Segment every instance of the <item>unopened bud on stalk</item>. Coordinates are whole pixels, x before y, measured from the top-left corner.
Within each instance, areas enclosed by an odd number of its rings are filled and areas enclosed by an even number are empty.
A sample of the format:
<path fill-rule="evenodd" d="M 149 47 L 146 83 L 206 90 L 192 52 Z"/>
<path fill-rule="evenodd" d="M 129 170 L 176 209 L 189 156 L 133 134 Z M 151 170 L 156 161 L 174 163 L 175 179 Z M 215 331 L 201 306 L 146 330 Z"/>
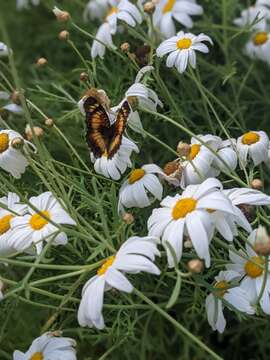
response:
<path fill-rule="evenodd" d="M 88 79 L 89 78 L 87 73 L 86 72 L 82 72 L 80 75 L 80 80 L 83 81 L 87 81 Z"/>
<path fill-rule="evenodd" d="M 193 259 L 189 261 L 187 265 L 190 272 L 194 274 L 199 274 L 203 271 L 204 267 L 204 264 L 202 260 L 198 259 Z"/>
<path fill-rule="evenodd" d="M 187 143 L 181 142 L 179 142 L 177 146 L 177 153 L 178 153 L 180 157 L 188 157 L 188 156 L 190 153 L 191 146 Z"/>
<path fill-rule="evenodd" d="M 45 125 L 48 127 L 52 127 L 54 124 L 54 120 L 50 118 L 47 118 L 45 121 Z"/>
<path fill-rule="evenodd" d="M 154 12 L 155 8 L 156 5 L 151 1 L 147 2 L 146 2 L 143 7 L 145 13 L 150 14 L 152 14 Z"/>
<path fill-rule="evenodd" d="M 20 97 L 20 92 L 18 90 L 14 90 L 11 95 L 10 98 L 11 101 L 16 104 L 19 105 L 21 104 Z"/>
<path fill-rule="evenodd" d="M 258 255 L 260 255 L 265 256 L 270 254 L 270 239 L 265 227 L 264 227 L 260 225 L 257 230 L 256 235 L 254 246 L 254 249 Z"/>
<path fill-rule="evenodd" d="M 69 39 L 69 32 L 66 30 L 61 31 L 58 35 L 58 38 L 63 41 L 65 41 Z"/>
<path fill-rule="evenodd" d="M 133 223 L 134 221 L 134 215 L 133 217 L 132 213 L 125 213 L 122 217 L 122 218 L 125 223 L 129 225 Z"/>
<path fill-rule="evenodd" d="M 253 179 L 251 183 L 251 186 L 253 189 L 260 190 L 263 188 L 263 184 L 264 185 L 262 180 L 257 178 L 255 179 Z"/>
<path fill-rule="evenodd" d="M 44 66 L 48 64 L 48 60 L 46 58 L 42 57 L 38 59 L 36 63 L 36 65 L 40 67 Z"/>
<path fill-rule="evenodd" d="M 120 46 L 121 52 L 122 50 L 125 54 L 126 53 L 130 51 L 130 44 L 127 42 L 125 42 L 121 44 Z"/>
<path fill-rule="evenodd" d="M 19 149 L 23 147 L 24 143 L 24 142 L 23 138 L 17 137 L 13 139 L 11 143 L 11 146 L 16 149 Z"/>
<path fill-rule="evenodd" d="M 61 10 L 55 6 L 52 11 L 53 11 L 54 14 L 59 22 L 65 22 L 69 21 L 71 17 L 69 13 L 66 11 Z"/>
<path fill-rule="evenodd" d="M 174 173 L 179 169 L 179 165 L 177 161 L 173 161 L 166 163 L 163 169 L 164 173 L 169 176 L 170 175 Z"/>
<path fill-rule="evenodd" d="M 32 127 L 32 130 L 29 124 L 27 124 L 25 130 L 25 132 L 27 140 L 31 141 L 33 138 L 33 133 L 38 137 L 42 137 L 44 135 L 44 131 L 41 127 L 35 126 Z"/>

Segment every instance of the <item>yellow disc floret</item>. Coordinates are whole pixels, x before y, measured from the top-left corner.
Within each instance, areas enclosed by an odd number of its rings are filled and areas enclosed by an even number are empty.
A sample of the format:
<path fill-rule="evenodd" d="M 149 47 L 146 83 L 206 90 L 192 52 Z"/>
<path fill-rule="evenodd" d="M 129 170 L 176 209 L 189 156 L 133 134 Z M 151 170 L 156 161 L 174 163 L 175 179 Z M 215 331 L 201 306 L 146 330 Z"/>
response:
<path fill-rule="evenodd" d="M 37 352 L 35 353 L 31 356 L 30 360 L 43 360 L 44 358 L 42 353 L 41 352 Z"/>
<path fill-rule="evenodd" d="M 257 256 L 253 256 L 250 260 L 246 262 L 244 268 L 247 275 L 252 278 L 256 278 L 262 275 L 263 271 L 264 259 L 261 257 Z"/>
<path fill-rule="evenodd" d="M 145 174 L 145 170 L 141 169 L 134 169 L 131 173 L 128 180 L 129 184 L 132 184 L 136 182 L 142 178 Z"/>
<path fill-rule="evenodd" d="M 172 216 L 174 220 L 179 220 L 177 219 L 183 218 L 189 213 L 195 210 L 197 202 L 195 199 L 191 198 L 185 198 L 178 200 L 174 207 L 172 211 Z"/>
<path fill-rule="evenodd" d="M 217 282 L 214 286 L 214 288 L 219 289 L 215 291 L 215 294 L 221 297 L 223 297 L 227 291 L 229 284 L 225 281 L 224 280 Z"/>
<path fill-rule="evenodd" d="M 253 42 L 255 46 L 260 46 L 264 44 L 268 41 L 269 36 L 267 32 L 258 32 L 253 38 Z"/>
<path fill-rule="evenodd" d="M 188 160 L 193 160 L 197 155 L 200 151 L 201 145 L 199 144 L 193 144 L 190 149 L 190 152 L 188 156 Z"/>
<path fill-rule="evenodd" d="M 31 226 L 34 230 L 41 230 L 44 226 L 48 224 L 48 220 L 46 218 L 50 219 L 50 215 L 48 211 L 44 210 L 46 211 L 42 211 L 39 213 L 35 213 L 37 214 L 32 215 L 29 221 L 29 222 Z"/>
<path fill-rule="evenodd" d="M 189 49 L 192 44 L 192 40 L 189 38 L 183 38 L 177 41 L 177 48 L 181 50 L 185 49 Z"/>
<path fill-rule="evenodd" d="M 7 215 L 6 215 L 1 218 L 0 219 L 0 235 L 2 235 L 7 232 L 10 228 L 10 220 L 12 219 L 13 215 L 9 214 Z"/>
<path fill-rule="evenodd" d="M 257 143 L 260 139 L 260 135 L 254 132 L 250 131 L 250 132 L 245 133 L 242 138 L 242 143 L 245 145 L 251 145 Z"/>
<path fill-rule="evenodd" d="M 164 14 L 171 11 L 174 5 L 176 0 L 168 0 L 163 8 L 162 13 L 163 11 L 163 15 Z"/>
<path fill-rule="evenodd" d="M 0 134 L 0 153 L 2 153 L 8 149 L 9 145 L 9 137 L 7 133 L 4 133 Z"/>
<path fill-rule="evenodd" d="M 97 273 L 99 276 L 104 275 L 108 269 L 113 263 L 115 259 L 115 256 L 112 256 L 108 258 L 98 270 Z"/>

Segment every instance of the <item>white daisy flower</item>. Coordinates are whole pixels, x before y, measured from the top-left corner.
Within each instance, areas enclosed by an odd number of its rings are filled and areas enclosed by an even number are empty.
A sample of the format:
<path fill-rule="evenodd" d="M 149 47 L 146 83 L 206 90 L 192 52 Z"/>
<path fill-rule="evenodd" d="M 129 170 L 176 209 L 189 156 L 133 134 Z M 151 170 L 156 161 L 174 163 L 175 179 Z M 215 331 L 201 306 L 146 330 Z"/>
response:
<path fill-rule="evenodd" d="M 236 146 L 240 161 L 240 165 L 245 166 L 247 165 L 248 157 L 249 155 L 252 160 L 255 166 L 256 166 L 263 162 L 266 162 L 268 158 L 269 139 L 267 135 L 264 131 L 249 131 L 237 139 L 237 144 Z"/>
<path fill-rule="evenodd" d="M 96 40 L 94 40 L 91 50 L 91 54 L 92 58 L 99 57 L 103 58 L 105 53 L 106 48 L 105 45 L 110 46 L 108 47 L 116 48 L 112 41 L 112 35 L 116 34 L 117 30 L 118 21 L 120 20 L 132 27 L 134 27 L 142 22 L 142 17 L 137 7 L 127 0 L 122 0 L 113 6 L 111 6 L 105 18 L 104 23 L 100 26 L 96 35 Z"/>
<path fill-rule="evenodd" d="M 232 251 L 229 252 L 230 259 L 232 263 L 225 266 L 227 269 L 235 271 L 238 273 L 241 279 L 240 287 L 247 292 L 252 304 L 255 305 L 258 300 L 259 295 L 261 295 L 260 301 L 260 305 L 262 309 L 266 314 L 270 314 L 270 274 L 268 273 L 265 279 L 265 262 L 267 258 L 258 255 L 252 248 L 255 242 L 257 230 L 256 228 L 250 235 L 247 240 L 246 249 L 246 254 L 241 250 L 238 251 L 239 255 Z M 263 293 L 261 294 L 262 289 Z M 262 288 L 264 285 L 264 289 Z"/>
<path fill-rule="evenodd" d="M 153 237 L 131 237 L 122 245 L 116 255 L 109 257 L 98 270 L 96 275 L 89 280 L 84 286 L 82 293 L 82 298 L 78 312 L 78 321 L 81 326 L 95 327 L 102 330 L 105 326 L 102 312 L 104 292 L 114 288 L 120 291 L 131 293 L 133 289 L 133 286 L 125 276 L 124 273 L 129 273 L 134 274 L 142 272 L 146 272 L 152 274 L 159 275 L 160 271 L 153 262 L 155 260 L 155 256 L 161 256 L 157 248 L 157 239 Z"/>
<path fill-rule="evenodd" d="M 3 256 L 9 255 L 16 250 L 10 246 L 9 241 L 9 236 L 11 232 L 11 223 L 10 225 L 11 220 L 14 216 L 18 216 L 26 214 L 27 209 L 27 205 L 20 203 L 20 199 L 18 195 L 14 193 L 9 192 L 7 196 L 0 198 L 0 255 Z M 3 204 L 5 207 L 4 209 Z"/>
<path fill-rule="evenodd" d="M 13 360 L 51 360 L 55 359 L 77 360 L 75 346 L 76 348 L 76 341 L 70 338 L 57 336 L 52 332 L 47 332 L 33 341 L 28 351 L 24 353 L 20 351 L 15 350 L 13 354 Z"/>
<path fill-rule="evenodd" d="M 244 51 L 250 58 L 254 59 L 258 59 L 267 62 L 270 66 L 270 33 L 267 31 L 260 31 L 252 35 L 250 39 L 245 46 Z"/>
<path fill-rule="evenodd" d="M 185 33 L 181 30 L 177 35 L 172 37 L 167 40 L 163 41 L 157 48 L 156 53 L 158 57 L 162 57 L 167 54 L 169 54 L 166 63 L 167 67 L 175 67 L 180 73 L 184 73 L 189 63 L 192 68 L 196 68 L 196 51 L 204 53 L 208 53 L 209 51 L 208 47 L 202 42 L 207 40 L 210 44 L 214 44 L 213 43 L 210 37 L 202 33 L 197 36 L 191 33 Z"/>
<path fill-rule="evenodd" d="M 226 326 L 226 321 L 223 312 L 224 305 L 230 309 L 229 305 L 241 312 L 243 312 L 251 315 L 255 313 L 254 309 L 251 305 L 249 295 L 245 290 L 238 286 L 230 287 L 232 282 L 239 280 L 239 273 L 232 271 L 221 271 L 215 278 L 214 291 L 207 296 L 205 305 L 207 314 L 208 321 L 214 331 L 218 331 L 219 333 L 223 333 Z M 224 303 L 223 299 L 228 303 L 229 304 Z"/>
<path fill-rule="evenodd" d="M 155 174 L 163 175 L 163 171 L 155 164 L 149 164 L 141 167 L 142 168 L 135 169 L 131 172 L 128 178 L 122 185 L 119 192 L 119 199 L 118 208 L 120 212 L 124 212 L 125 207 L 128 208 L 134 207 L 143 208 L 148 206 L 156 199 L 161 200 L 163 191 L 163 188 L 158 177 Z"/>
<path fill-rule="evenodd" d="M 131 107 L 131 111 L 130 116 L 129 114 L 128 124 L 134 131 L 143 133 L 143 128 L 138 111 L 132 109 L 138 107 L 147 109 L 153 111 L 157 111 L 157 106 L 163 107 L 163 105 L 155 91 L 148 87 L 142 83 L 143 78 L 146 73 L 155 69 L 151 66 L 146 66 L 141 68 L 136 76 L 134 84 L 129 87 L 125 94 L 125 98 L 121 102 L 119 105 L 111 109 L 113 112 L 117 112 L 117 110 L 121 107 L 122 103 L 126 100 L 128 101 Z"/>
<path fill-rule="evenodd" d="M 83 17 L 84 21 L 87 21 L 97 19 L 102 20 L 106 14 L 109 8 L 109 1 L 107 0 L 90 0 L 86 5 L 83 13 Z"/>
<path fill-rule="evenodd" d="M 20 105 L 13 102 L 9 103 L 8 104 L 1 107 L 0 106 L 0 110 L 3 109 L 4 109 L 12 113 L 17 114 L 19 115 L 23 113 L 23 109 Z M 10 100 L 11 98 L 10 94 L 6 92 L 2 91 L 0 91 L 0 100 Z"/>
<path fill-rule="evenodd" d="M 234 24 L 240 27 L 252 26 L 253 31 L 254 30 L 263 30 L 265 29 L 267 24 L 267 20 L 270 19 L 270 9 L 265 5 L 269 5 L 269 4 L 268 0 L 264 0 L 266 1 L 257 1 L 255 5 L 243 10 L 240 17 L 234 20 Z"/>
<path fill-rule="evenodd" d="M 2 42 L 0 42 L 0 58 L 3 57 L 9 56 L 8 55 L 10 51 L 10 49 L 6 46 L 8 45 L 6 45 Z"/>
<path fill-rule="evenodd" d="M 28 166 L 28 162 L 26 158 L 21 151 L 12 147 L 12 143 L 14 139 L 24 139 L 21 135 L 15 131 L 11 130 L 0 130 L 0 167 L 11 174 L 11 175 L 18 180 L 25 171 L 27 166 Z"/>
<path fill-rule="evenodd" d="M 174 36 L 176 32 L 174 21 L 175 20 L 187 28 L 193 28 L 193 22 L 191 16 L 196 15 L 200 15 L 204 12 L 202 6 L 198 5 L 195 0 L 160 0 L 156 6 L 155 11 L 153 15 L 153 20 L 154 26 L 158 28 L 163 35 L 167 38 Z"/>
<path fill-rule="evenodd" d="M 230 189 L 223 190 L 224 195 L 231 201 L 233 207 L 235 212 L 235 216 L 217 211 L 215 212 L 211 212 L 215 226 L 219 233 L 228 241 L 232 241 L 238 234 L 237 226 L 239 226 L 246 230 L 249 234 L 252 230 L 252 229 L 247 219 L 243 213 L 238 206 L 243 204 L 254 205 L 258 206 L 261 205 L 270 205 L 270 196 L 267 195 L 257 190 L 249 188 L 234 188 Z"/>
<path fill-rule="evenodd" d="M 174 250 L 177 262 L 179 262 L 182 256 L 183 240 L 184 235 L 189 236 L 195 250 L 200 258 L 205 260 L 206 266 L 210 267 L 210 261 L 209 244 L 213 236 L 214 224 L 209 209 L 222 211 L 229 214 L 235 215 L 234 210 L 231 203 L 221 191 L 222 185 L 217 179 L 212 178 L 205 180 L 201 185 L 188 185 L 181 195 L 177 194 L 174 197 L 168 196 L 162 200 L 161 204 L 162 208 L 154 209 L 148 220 L 148 225 L 149 235 L 160 237 L 167 253 L 169 267 L 174 267 L 174 258 L 171 249 Z"/>
<path fill-rule="evenodd" d="M 26 251 L 33 243 L 35 246 L 38 254 L 40 254 L 42 250 L 44 241 L 48 242 L 53 239 L 52 245 L 65 245 L 68 240 L 67 236 L 63 231 L 58 234 L 59 230 L 53 223 L 61 225 L 76 225 L 75 221 L 71 218 L 51 192 L 46 192 L 36 197 L 31 197 L 29 201 L 32 206 L 38 210 L 34 210 L 31 206 L 28 206 L 28 214 L 21 216 L 15 217 L 10 220 L 11 228 L 11 233 L 9 236 L 9 244 L 18 251 Z"/>
<path fill-rule="evenodd" d="M 130 158 L 133 151 L 137 153 L 139 152 L 137 145 L 132 141 L 127 138 L 123 135 L 122 140 L 120 147 L 116 153 L 110 158 L 104 155 L 96 159 L 91 152 L 91 160 L 94 164 L 94 168 L 97 173 L 102 175 L 108 178 L 111 178 L 115 180 L 119 180 L 122 174 L 126 171 L 127 167 L 132 167 L 132 164 Z"/>
<path fill-rule="evenodd" d="M 206 147 L 202 142 L 206 143 L 213 151 L 217 151 L 218 148 L 221 141 L 221 139 L 212 135 L 207 135 L 203 136 L 198 134 L 198 138 L 191 138 L 190 150 L 189 154 L 186 158 L 186 160 L 181 162 L 181 165 L 183 169 L 182 174 L 180 186 L 184 189 L 187 185 L 194 184 L 199 184 L 203 182 L 206 178 L 212 177 L 211 170 L 211 166 L 214 160 L 215 154 Z"/>

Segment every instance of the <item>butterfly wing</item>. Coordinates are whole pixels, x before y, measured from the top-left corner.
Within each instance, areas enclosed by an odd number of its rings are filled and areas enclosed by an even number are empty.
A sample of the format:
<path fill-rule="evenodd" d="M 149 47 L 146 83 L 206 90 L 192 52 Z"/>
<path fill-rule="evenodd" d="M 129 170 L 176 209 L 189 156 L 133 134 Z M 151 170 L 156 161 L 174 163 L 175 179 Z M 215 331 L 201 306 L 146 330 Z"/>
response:
<path fill-rule="evenodd" d="M 110 128 L 110 121 L 106 112 L 104 108 L 98 101 L 95 97 L 89 96 L 84 102 L 84 108 L 86 115 L 86 120 L 87 130 L 86 139 L 89 146 L 91 150 L 96 158 L 100 157 L 105 154 L 106 156 L 108 153 L 108 148 L 110 141 L 108 137 L 108 133 Z"/>
<path fill-rule="evenodd" d="M 115 123 L 111 126 L 112 130 L 112 135 L 109 146 L 108 153 L 108 157 L 111 158 L 116 153 L 120 146 L 122 141 L 122 137 L 126 127 L 127 120 L 131 110 L 128 101 L 124 101 L 124 102 L 118 112 L 117 117 Z"/>

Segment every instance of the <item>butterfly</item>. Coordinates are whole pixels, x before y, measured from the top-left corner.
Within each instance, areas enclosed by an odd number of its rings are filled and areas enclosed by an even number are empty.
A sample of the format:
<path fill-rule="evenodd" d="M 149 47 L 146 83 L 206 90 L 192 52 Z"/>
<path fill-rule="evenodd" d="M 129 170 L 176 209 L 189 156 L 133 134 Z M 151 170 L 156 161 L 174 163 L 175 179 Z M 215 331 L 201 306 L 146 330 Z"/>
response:
<path fill-rule="evenodd" d="M 118 150 L 122 142 L 122 138 L 131 109 L 127 100 L 124 101 L 117 113 L 115 122 L 111 124 L 107 113 L 98 96 L 92 95 L 87 95 L 83 105 L 86 115 L 86 122 L 87 128 L 86 139 L 89 147 L 96 158 L 103 156 L 111 159 Z"/>

